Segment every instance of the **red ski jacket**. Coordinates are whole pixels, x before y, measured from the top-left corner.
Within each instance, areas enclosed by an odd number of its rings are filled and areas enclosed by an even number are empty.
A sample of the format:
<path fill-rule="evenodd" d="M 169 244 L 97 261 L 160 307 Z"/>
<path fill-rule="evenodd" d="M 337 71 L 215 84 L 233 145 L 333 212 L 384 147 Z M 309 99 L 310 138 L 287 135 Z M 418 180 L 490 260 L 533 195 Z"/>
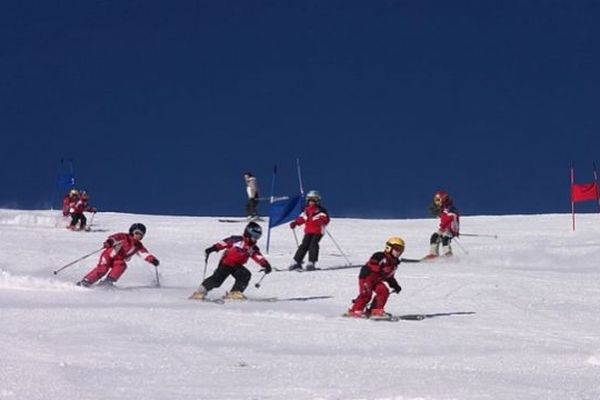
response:
<path fill-rule="evenodd" d="M 251 258 L 262 267 L 265 267 L 269 264 L 265 257 L 261 254 L 260 250 L 256 244 L 243 236 L 231 236 L 213 245 L 213 247 L 218 251 L 226 249 L 220 261 L 220 264 L 226 266 L 231 267 L 243 265 Z"/>
<path fill-rule="evenodd" d="M 133 255 L 138 254 L 146 261 L 150 263 L 156 258 L 151 254 L 148 251 L 141 242 L 131 235 L 127 233 L 116 233 L 109 236 L 105 242 L 105 247 L 112 247 L 109 257 L 113 259 L 120 259 L 128 262 Z"/>
<path fill-rule="evenodd" d="M 304 233 L 307 234 L 323 234 L 325 226 L 331 221 L 325 209 L 316 204 L 308 204 L 305 208 L 303 212 L 294 221 L 296 225 L 300 225 L 305 224 Z"/>
<path fill-rule="evenodd" d="M 385 252 L 376 252 L 371 257 L 367 263 L 362 267 L 358 278 L 364 280 L 366 279 L 372 287 L 376 283 L 384 281 L 393 289 L 400 287 L 394 276 L 399 264 L 400 264 L 401 260 L 394 257 L 390 254 Z"/>
<path fill-rule="evenodd" d="M 457 209 L 453 206 L 449 206 L 442 209 L 439 216 L 440 220 L 439 230 L 441 234 L 445 234 L 446 236 L 457 237 L 459 236 L 459 213 Z"/>
<path fill-rule="evenodd" d="M 63 216 L 67 216 L 69 215 L 71 211 L 70 211 L 74 206 L 78 199 L 78 197 L 74 196 L 72 197 L 67 194 L 63 199 L 62 212 Z"/>
<path fill-rule="evenodd" d="M 81 214 L 85 211 L 90 212 L 96 212 L 96 208 L 88 206 L 88 200 L 86 199 L 80 198 L 71 206 L 70 213 L 73 214 Z"/>

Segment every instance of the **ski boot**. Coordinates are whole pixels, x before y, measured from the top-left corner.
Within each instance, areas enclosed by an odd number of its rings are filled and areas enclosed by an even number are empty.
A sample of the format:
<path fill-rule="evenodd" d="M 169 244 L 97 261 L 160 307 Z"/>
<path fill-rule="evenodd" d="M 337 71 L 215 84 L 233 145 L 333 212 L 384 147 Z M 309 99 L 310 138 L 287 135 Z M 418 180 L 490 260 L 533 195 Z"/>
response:
<path fill-rule="evenodd" d="M 84 287 L 88 288 L 89 287 L 93 284 L 87 280 L 85 278 L 80 281 L 76 283 L 77 286 Z"/>
<path fill-rule="evenodd" d="M 227 292 L 225 296 L 223 297 L 224 299 L 233 300 L 245 300 L 247 299 L 245 295 L 240 291 L 230 291 L 232 292 Z"/>
<path fill-rule="evenodd" d="M 354 310 L 351 308 L 344 314 L 343 315 L 344 317 L 359 318 L 367 318 L 367 314 L 362 310 Z"/>
<path fill-rule="evenodd" d="M 98 286 L 107 289 L 112 289 L 115 287 L 114 284 L 116 282 L 113 278 L 107 277 L 105 279 L 99 282 Z"/>
<path fill-rule="evenodd" d="M 451 257 L 453 254 L 452 249 L 450 245 L 446 246 L 442 246 L 442 255 L 447 257 Z"/>
<path fill-rule="evenodd" d="M 315 263 L 313 262 L 308 262 L 306 265 L 306 270 L 309 271 L 315 271 L 316 269 Z"/>
<path fill-rule="evenodd" d="M 206 296 L 207 292 L 206 288 L 203 287 L 205 286 L 200 285 L 200 286 L 189 298 L 189 299 L 200 300 L 204 300 Z"/>
<path fill-rule="evenodd" d="M 383 308 L 375 308 L 370 311 L 370 315 L 369 317 L 370 319 L 379 320 L 387 320 L 392 319 L 392 314 L 385 312 Z"/>
<path fill-rule="evenodd" d="M 289 271 L 300 271 L 304 268 L 302 268 L 302 264 L 297 262 L 295 262 L 289 266 Z"/>

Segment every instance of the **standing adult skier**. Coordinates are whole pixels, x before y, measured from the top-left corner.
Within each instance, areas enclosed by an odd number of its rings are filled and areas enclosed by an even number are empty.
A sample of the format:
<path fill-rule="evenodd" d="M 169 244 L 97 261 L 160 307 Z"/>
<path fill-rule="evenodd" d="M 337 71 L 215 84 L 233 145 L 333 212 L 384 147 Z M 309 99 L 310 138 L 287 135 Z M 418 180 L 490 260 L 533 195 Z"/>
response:
<path fill-rule="evenodd" d="M 293 263 L 290 265 L 289 270 L 301 270 L 304 258 L 308 251 L 308 262 L 306 266 L 306 270 L 315 270 L 319 255 L 319 243 L 324 234 L 326 225 L 331 221 L 325 208 L 320 205 L 321 199 L 319 192 L 315 190 L 310 190 L 306 196 L 306 205 L 303 211 L 295 220 L 290 223 L 290 227 L 293 229 L 297 226 L 304 224 L 304 236 L 293 258 Z"/>
<path fill-rule="evenodd" d="M 244 172 L 244 178 L 246 186 L 246 190 L 248 199 L 245 208 L 247 216 L 249 220 L 258 217 L 257 209 L 259 201 L 259 193 L 257 180 L 255 176 L 250 172 Z"/>
<path fill-rule="evenodd" d="M 217 267 L 212 275 L 204 280 L 195 292 L 191 295 L 190 299 L 203 300 L 208 292 L 213 289 L 221 286 L 227 277 L 231 275 L 234 277 L 235 281 L 230 291 L 225 295 L 225 299 L 242 300 L 246 299 L 243 293 L 247 287 L 251 278 L 251 273 L 245 266 L 249 259 L 251 258 L 262 267 L 262 272 L 268 274 L 272 271 L 272 267 L 265 257 L 261 254 L 260 250 L 256 244 L 262 235 L 262 229 L 258 223 L 252 221 L 248 223 L 245 228 L 242 236 L 231 236 L 220 241 L 205 249 L 206 262 L 211 253 L 225 249 Z"/>
<path fill-rule="evenodd" d="M 430 208 L 432 215 L 439 217 L 440 221 L 437 231 L 432 234 L 430 238 L 430 252 L 424 259 L 432 259 L 440 256 L 439 248 L 441 243 L 442 247 L 442 255 L 447 256 L 452 256 L 451 239 L 459 236 L 459 212 L 447 192 L 440 190 L 435 193 Z"/>
<path fill-rule="evenodd" d="M 103 245 L 105 249 L 101 254 L 98 265 L 87 274 L 77 285 L 87 287 L 92 285 L 108 273 L 105 279 L 99 283 L 104 286 L 112 286 L 121 276 L 125 271 L 127 267 L 126 263 L 133 255 L 138 254 L 146 261 L 156 266 L 159 266 L 159 261 L 154 255 L 150 254 L 141 241 L 146 233 L 146 226 L 140 223 L 135 223 L 131 225 L 128 233 L 116 233 L 108 237 Z"/>
<path fill-rule="evenodd" d="M 345 315 L 351 317 L 381 319 L 385 319 L 390 318 L 390 314 L 386 313 L 384 309 L 388 299 L 390 291 L 388 287 L 397 294 L 401 291 L 401 287 L 394 276 L 396 270 L 401 261 L 401 256 L 405 248 L 405 243 L 403 239 L 399 237 L 390 237 L 386 242 L 384 251 L 374 253 L 365 265 L 361 268 L 358 279 L 359 293 L 357 297 L 353 300 L 353 304 Z"/>

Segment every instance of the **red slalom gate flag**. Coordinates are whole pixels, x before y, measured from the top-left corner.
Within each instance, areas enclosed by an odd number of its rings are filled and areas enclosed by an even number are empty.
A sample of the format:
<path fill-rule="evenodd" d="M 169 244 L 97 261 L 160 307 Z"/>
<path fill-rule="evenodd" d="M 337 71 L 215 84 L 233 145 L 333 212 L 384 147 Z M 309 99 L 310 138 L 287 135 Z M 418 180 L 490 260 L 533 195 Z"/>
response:
<path fill-rule="evenodd" d="M 571 201 L 575 203 L 578 202 L 594 200 L 599 200 L 600 196 L 599 197 L 598 184 L 595 182 L 591 183 L 583 184 L 571 184 Z"/>

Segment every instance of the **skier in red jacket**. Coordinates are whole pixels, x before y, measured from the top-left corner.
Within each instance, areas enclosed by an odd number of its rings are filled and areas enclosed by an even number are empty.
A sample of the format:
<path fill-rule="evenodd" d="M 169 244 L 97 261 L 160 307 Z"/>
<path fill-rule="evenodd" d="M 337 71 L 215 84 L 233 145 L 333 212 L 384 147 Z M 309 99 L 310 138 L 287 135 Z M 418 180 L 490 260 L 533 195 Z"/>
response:
<path fill-rule="evenodd" d="M 108 273 L 105 279 L 99 283 L 104 286 L 112 286 L 121 276 L 125 271 L 127 267 L 126 263 L 133 255 L 138 254 L 146 261 L 156 266 L 159 266 L 159 261 L 154 255 L 150 254 L 141 241 L 146 233 L 146 226 L 140 223 L 133 223 L 129 229 L 129 233 L 116 233 L 108 237 L 103 245 L 105 249 L 101 254 L 98 265 L 87 274 L 77 285 L 87 287 L 92 285 Z"/>
<path fill-rule="evenodd" d="M 306 200 L 306 205 L 303 212 L 293 221 L 289 225 L 293 229 L 297 226 L 304 224 L 304 237 L 293 258 L 293 262 L 288 270 L 302 270 L 302 263 L 308 251 L 308 262 L 306 266 L 306 270 L 315 270 L 319 254 L 319 243 L 325 232 L 325 227 L 331 221 L 325 208 L 320 205 L 321 198 L 319 193 L 315 190 L 312 190 L 307 193 Z"/>
<path fill-rule="evenodd" d="M 97 208 L 89 206 L 89 197 L 87 191 L 81 190 L 77 199 L 75 202 L 71 203 L 69 211 L 72 219 L 70 224 L 67 227 L 68 229 L 73 230 L 87 230 L 87 219 L 84 212 L 88 212 L 97 213 Z M 79 222 L 79 229 L 77 226 Z"/>
<path fill-rule="evenodd" d="M 439 256 L 439 246 L 442 245 L 442 255 L 447 256 L 452 256 L 451 239 L 459 236 L 459 210 L 454 206 L 452 201 L 447 192 L 441 190 L 435 193 L 430 210 L 433 215 L 440 218 L 440 223 L 437 231 L 433 233 L 430 239 L 430 252 L 424 259 L 432 259 Z"/>
<path fill-rule="evenodd" d="M 387 240 L 384 251 L 374 253 L 369 260 L 361 269 L 359 275 L 359 294 L 353 301 L 353 305 L 345 315 L 351 317 L 355 317 L 364 318 L 368 317 L 376 319 L 388 318 L 391 316 L 385 312 L 384 308 L 388 300 L 390 289 L 397 294 L 401 291 L 401 287 L 394 276 L 396 270 L 401 261 L 401 256 L 405 248 L 405 243 L 403 239 L 399 237 L 392 237 Z"/>
<path fill-rule="evenodd" d="M 251 273 L 245 266 L 249 259 L 251 258 L 262 267 L 262 272 L 269 274 L 272 270 L 271 265 L 261 253 L 256 243 L 262 235 L 262 229 L 258 223 L 252 221 L 248 223 L 242 236 L 231 236 L 205 249 L 206 262 L 210 254 L 225 249 L 218 266 L 212 275 L 204 280 L 199 287 L 190 297 L 190 299 L 203 300 L 209 291 L 222 285 L 226 278 L 230 275 L 234 276 L 235 281 L 231 291 L 226 294 L 225 298 L 235 300 L 243 300 L 246 298 L 243 293 L 247 287 L 251 278 Z"/>
<path fill-rule="evenodd" d="M 79 192 L 77 189 L 73 188 L 69 190 L 69 192 L 64 196 L 63 200 L 62 209 L 62 214 L 66 217 L 70 215 L 70 210 L 75 204 L 79 197 Z"/>

